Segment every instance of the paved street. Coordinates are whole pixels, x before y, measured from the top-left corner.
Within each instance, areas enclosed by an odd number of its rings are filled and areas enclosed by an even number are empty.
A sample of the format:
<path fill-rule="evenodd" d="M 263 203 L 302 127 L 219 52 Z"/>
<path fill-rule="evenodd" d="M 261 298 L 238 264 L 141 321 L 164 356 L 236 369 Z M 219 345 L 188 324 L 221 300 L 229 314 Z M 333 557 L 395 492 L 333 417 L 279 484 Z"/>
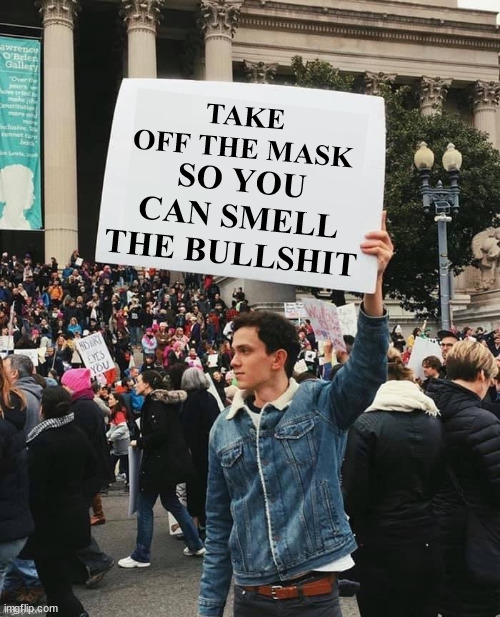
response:
<path fill-rule="evenodd" d="M 188 558 L 182 555 L 183 543 L 169 536 L 166 512 L 158 505 L 156 511 L 152 564 L 150 568 L 139 570 L 124 570 L 115 566 L 95 591 L 77 587 L 76 592 L 92 617 L 135 617 L 140 611 L 142 615 L 172 617 L 194 617 L 196 613 L 196 600 L 201 569 L 201 560 L 196 558 Z M 102 499 L 107 522 L 104 526 L 95 528 L 95 536 L 102 548 L 117 560 L 130 554 L 134 544 L 136 523 L 134 518 L 127 518 L 127 497 L 118 495 L 116 491 L 110 491 L 109 496 Z M 344 617 L 359 617 L 355 600 L 350 598 L 343 600 Z M 224 616 L 228 616 L 232 613 L 228 608 Z"/>

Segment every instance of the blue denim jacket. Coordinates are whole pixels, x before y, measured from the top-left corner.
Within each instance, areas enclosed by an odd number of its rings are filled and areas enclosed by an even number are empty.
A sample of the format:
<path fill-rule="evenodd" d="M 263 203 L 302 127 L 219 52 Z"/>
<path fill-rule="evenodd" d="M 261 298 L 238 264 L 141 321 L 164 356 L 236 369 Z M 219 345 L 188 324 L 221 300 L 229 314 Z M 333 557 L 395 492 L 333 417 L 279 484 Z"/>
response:
<path fill-rule="evenodd" d="M 222 617 L 232 575 L 238 585 L 264 585 L 298 576 L 349 554 L 357 547 L 344 511 L 339 479 L 348 428 L 371 403 L 378 388 L 387 378 L 386 354 L 389 342 L 387 317 L 372 318 L 360 311 L 356 341 L 349 360 L 331 382 L 311 380 L 298 385 L 292 379 L 287 391 L 277 400 L 264 406 L 257 429 L 246 409 L 243 392 L 234 398 L 233 405 L 222 413 L 213 426 L 210 437 L 207 503 L 207 535 L 198 613 L 205 617 Z"/>

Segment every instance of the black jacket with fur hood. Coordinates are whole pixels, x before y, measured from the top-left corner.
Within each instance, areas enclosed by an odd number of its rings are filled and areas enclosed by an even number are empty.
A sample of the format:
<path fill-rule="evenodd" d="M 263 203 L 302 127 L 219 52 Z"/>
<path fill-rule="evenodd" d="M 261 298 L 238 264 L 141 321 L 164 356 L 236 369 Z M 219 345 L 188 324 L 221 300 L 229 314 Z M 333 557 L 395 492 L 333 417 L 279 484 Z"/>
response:
<path fill-rule="evenodd" d="M 155 390 L 146 396 L 142 409 L 140 426 L 141 430 L 141 435 L 137 441 L 137 446 L 143 450 L 143 458 L 140 471 L 140 491 L 160 491 L 190 479 L 193 474 L 193 467 L 190 455 L 184 439 L 180 416 L 180 409 L 187 396 L 186 391 L 175 391 Z"/>

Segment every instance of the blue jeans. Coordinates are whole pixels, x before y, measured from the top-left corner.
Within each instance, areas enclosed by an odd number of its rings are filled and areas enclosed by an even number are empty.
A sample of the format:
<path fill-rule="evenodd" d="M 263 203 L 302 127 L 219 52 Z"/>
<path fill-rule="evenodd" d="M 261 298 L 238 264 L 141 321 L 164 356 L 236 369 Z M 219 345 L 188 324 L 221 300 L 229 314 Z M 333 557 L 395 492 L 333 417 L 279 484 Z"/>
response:
<path fill-rule="evenodd" d="M 37 587 L 41 585 L 34 561 L 22 559 L 16 557 L 16 558 L 11 561 L 7 569 L 4 582 L 4 589 L 11 591 L 17 588 L 20 584 L 28 588 Z"/>
<path fill-rule="evenodd" d="M 185 541 L 189 549 L 193 551 L 199 550 L 203 547 L 203 543 L 199 537 L 198 532 L 186 508 L 180 502 L 173 487 L 159 492 L 139 492 L 137 499 L 137 534 L 136 547 L 131 556 L 134 560 L 142 562 L 150 562 L 150 550 L 152 541 L 154 520 L 153 508 L 159 495 L 163 507 L 175 517 L 183 532 Z"/>
<path fill-rule="evenodd" d="M 234 589 L 234 617 L 274 617 L 342 617 L 338 588 L 336 583 L 330 594 L 314 596 L 306 596 L 301 599 L 275 600 L 273 598 L 260 595 L 253 591 L 247 591 L 236 585 Z"/>
<path fill-rule="evenodd" d="M 10 542 L 0 543 L 0 590 L 2 590 L 7 569 L 10 563 L 20 552 L 24 546 L 28 538 L 22 538 Z"/>

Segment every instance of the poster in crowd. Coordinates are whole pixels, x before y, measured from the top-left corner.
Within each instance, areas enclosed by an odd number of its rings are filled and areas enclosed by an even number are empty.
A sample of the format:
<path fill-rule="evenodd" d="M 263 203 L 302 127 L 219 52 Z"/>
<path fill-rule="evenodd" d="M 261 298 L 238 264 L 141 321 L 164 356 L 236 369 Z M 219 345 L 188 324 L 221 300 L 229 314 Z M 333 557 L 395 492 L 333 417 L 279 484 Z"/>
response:
<path fill-rule="evenodd" d="M 310 319 L 316 339 L 320 342 L 328 341 L 332 341 L 336 350 L 345 351 L 344 335 L 356 336 L 357 330 L 357 311 L 354 303 L 347 304 L 343 306 L 337 307 L 333 304 L 318 299 L 304 298 L 303 302 L 307 315 Z"/>
<path fill-rule="evenodd" d="M 435 356 L 442 361 L 442 355 L 441 348 L 438 342 L 426 339 L 420 337 L 416 337 L 414 343 L 409 361 L 408 362 L 408 368 L 412 369 L 416 377 L 423 380 L 425 377 L 423 372 L 422 363 L 423 359 L 429 356 Z"/>
<path fill-rule="evenodd" d="M 385 125 L 384 104 L 382 98 L 348 93 L 257 84 L 203 82 L 183 80 L 123 80 L 114 115 L 102 196 L 95 261 L 145 266 L 291 284 L 374 292 L 376 275 L 376 258 L 362 254 L 360 245 L 368 231 L 380 228 L 383 198 L 385 155 Z"/>
<path fill-rule="evenodd" d="M 284 302 L 284 316 L 288 319 L 304 320 L 307 316 L 304 306 L 302 302 Z"/>
<path fill-rule="evenodd" d="M 41 42 L 35 39 L 0 36 L 0 229 L 25 230 L 37 230 L 42 228 L 41 200 L 40 120 L 40 76 Z"/>
<path fill-rule="evenodd" d="M 76 339 L 75 343 L 85 366 L 91 369 L 93 378 L 115 368 L 115 364 L 111 356 L 101 333 L 97 332 L 80 339 Z"/>

